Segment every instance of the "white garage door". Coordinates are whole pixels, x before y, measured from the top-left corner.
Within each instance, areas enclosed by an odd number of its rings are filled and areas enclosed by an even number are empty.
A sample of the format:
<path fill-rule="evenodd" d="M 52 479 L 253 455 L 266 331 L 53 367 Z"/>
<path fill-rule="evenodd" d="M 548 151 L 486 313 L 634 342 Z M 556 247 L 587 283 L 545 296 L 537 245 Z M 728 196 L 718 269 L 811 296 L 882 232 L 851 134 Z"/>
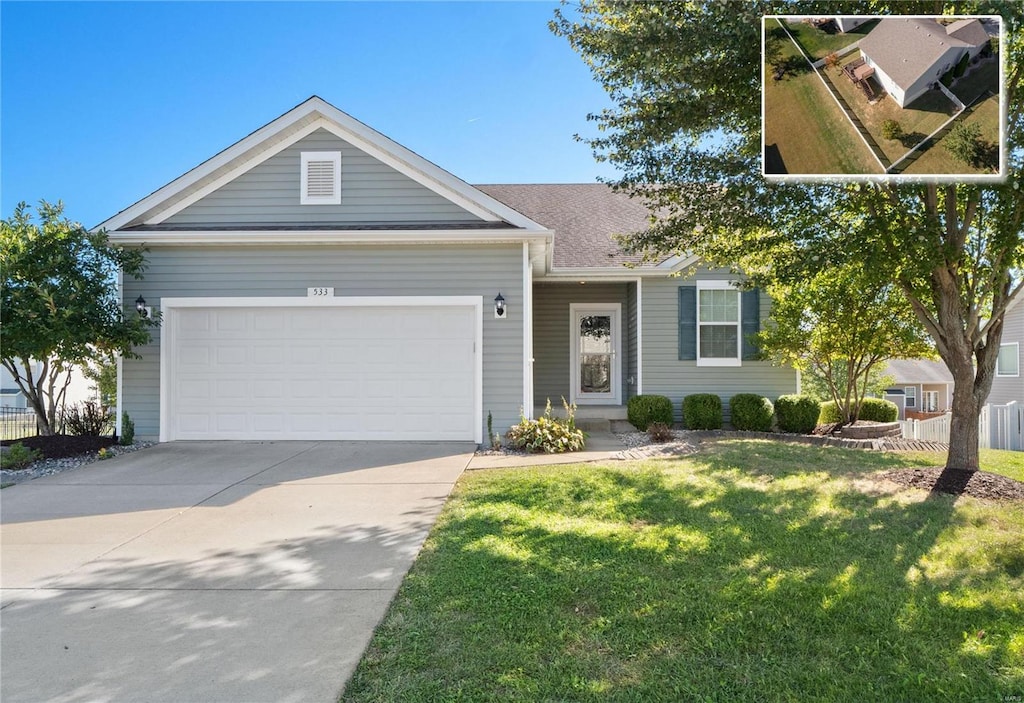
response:
<path fill-rule="evenodd" d="M 165 439 L 474 440 L 478 432 L 475 352 L 477 308 L 464 306 L 287 307 L 171 307 L 169 355 L 165 355 Z"/>

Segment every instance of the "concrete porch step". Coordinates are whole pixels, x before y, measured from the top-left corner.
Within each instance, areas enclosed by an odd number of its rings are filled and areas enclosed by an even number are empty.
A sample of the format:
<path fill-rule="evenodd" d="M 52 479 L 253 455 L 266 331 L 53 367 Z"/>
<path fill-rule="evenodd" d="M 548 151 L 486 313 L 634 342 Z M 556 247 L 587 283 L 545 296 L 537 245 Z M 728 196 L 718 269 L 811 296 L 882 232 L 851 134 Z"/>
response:
<path fill-rule="evenodd" d="M 606 433 L 611 433 L 611 421 L 607 419 L 597 418 L 588 418 L 580 419 L 578 416 L 575 421 L 576 427 L 588 433 L 593 433 L 597 432 Z"/>
<path fill-rule="evenodd" d="M 625 405 L 578 405 L 575 415 L 578 425 L 580 420 L 589 419 L 620 420 L 626 420 L 627 414 L 627 409 Z M 561 405 L 552 403 L 552 417 L 565 417 L 565 410 Z M 543 405 L 534 408 L 534 417 L 542 416 L 545 409 Z"/>

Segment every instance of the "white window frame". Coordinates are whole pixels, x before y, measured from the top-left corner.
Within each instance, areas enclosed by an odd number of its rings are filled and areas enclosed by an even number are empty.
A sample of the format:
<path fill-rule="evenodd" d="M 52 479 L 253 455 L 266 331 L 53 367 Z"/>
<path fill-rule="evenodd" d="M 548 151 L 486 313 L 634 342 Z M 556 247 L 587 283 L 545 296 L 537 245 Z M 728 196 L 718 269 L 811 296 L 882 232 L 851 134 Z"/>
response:
<path fill-rule="evenodd" d="M 736 367 L 742 365 L 742 324 L 743 316 L 741 292 L 734 281 L 722 280 L 718 281 L 697 281 L 696 309 L 696 365 L 712 367 Z M 737 297 L 737 319 L 735 323 L 708 322 L 703 324 L 700 319 L 700 310 L 701 292 L 707 290 L 733 290 Z M 735 324 L 737 332 L 737 343 L 736 354 L 734 358 L 706 358 L 701 356 L 701 330 L 703 325 L 726 326 Z"/>
<path fill-rule="evenodd" d="M 307 205 L 336 205 L 341 203 L 341 151 L 312 151 L 310 152 L 301 152 L 300 157 L 301 170 L 300 181 L 300 204 Z M 311 196 L 307 194 L 308 184 L 308 166 L 311 161 L 331 161 L 333 171 L 333 190 L 331 196 Z"/>
<path fill-rule="evenodd" d="M 1020 359 L 1019 342 L 1012 342 L 1010 343 L 1004 343 L 1000 345 L 999 356 L 997 356 L 996 365 L 996 377 L 1020 377 Z M 1017 368 L 1015 373 L 1002 373 L 999 369 L 999 358 L 1004 347 L 1014 347 L 1016 352 L 1014 355 Z"/>
<path fill-rule="evenodd" d="M 905 396 L 905 408 L 917 410 L 918 409 L 917 396 L 917 386 L 904 386 Z"/>
<path fill-rule="evenodd" d="M 939 392 L 935 390 L 923 390 L 922 393 L 921 406 L 921 410 L 925 412 L 937 412 L 939 408 Z M 933 403 L 928 401 L 931 398 L 935 399 Z"/>

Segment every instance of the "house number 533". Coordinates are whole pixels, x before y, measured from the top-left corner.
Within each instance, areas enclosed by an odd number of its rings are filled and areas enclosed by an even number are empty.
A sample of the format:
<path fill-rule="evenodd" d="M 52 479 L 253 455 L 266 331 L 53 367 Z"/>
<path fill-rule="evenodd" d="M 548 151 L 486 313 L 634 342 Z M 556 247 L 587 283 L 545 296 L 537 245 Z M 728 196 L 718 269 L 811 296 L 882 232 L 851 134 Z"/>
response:
<path fill-rule="evenodd" d="M 307 297 L 334 297 L 334 287 L 312 287 L 307 289 Z"/>

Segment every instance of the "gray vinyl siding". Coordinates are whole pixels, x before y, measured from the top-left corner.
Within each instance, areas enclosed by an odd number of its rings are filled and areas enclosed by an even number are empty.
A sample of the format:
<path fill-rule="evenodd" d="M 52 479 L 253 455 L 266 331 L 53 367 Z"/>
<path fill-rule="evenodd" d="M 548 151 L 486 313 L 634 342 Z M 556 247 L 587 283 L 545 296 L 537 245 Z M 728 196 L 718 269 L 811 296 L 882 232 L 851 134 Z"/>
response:
<path fill-rule="evenodd" d="M 483 420 L 492 411 L 495 430 L 503 432 L 518 420 L 523 400 L 523 351 L 522 247 L 517 245 L 434 246 L 386 246 L 204 247 L 190 248 L 152 247 L 147 256 L 149 264 L 144 280 L 125 279 L 123 296 L 128 308 L 140 294 L 158 311 L 162 297 L 306 297 L 308 287 L 334 287 L 336 296 L 483 296 Z M 160 329 L 156 329 L 150 344 L 136 350 L 143 358 L 123 361 L 123 408 L 134 420 L 138 437 L 155 439 L 159 433 Z M 493 300 L 499 290 L 508 301 L 507 319 L 494 319 Z"/>
<path fill-rule="evenodd" d="M 166 224 L 215 225 L 326 223 L 333 224 L 427 222 L 477 222 L 479 218 L 325 130 L 319 129 L 166 220 Z M 341 205 L 300 205 L 300 154 L 304 151 L 341 151 Z"/>
<path fill-rule="evenodd" d="M 633 334 L 627 320 L 628 290 L 633 284 L 623 283 L 604 284 L 600 283 L 535 283 L 534 288 L 534 319 L 533 326 L 534 348 L 534 403 L 541 408 L 549 398 L 555 408 L 559 407 L 563 396 L 569 401 L 571 379 L 570 366 L 571 344 L 570 303 L 621 303 L 621 332 L 624 337 L 622 351 L 628 350 L 628 340 Z M 622 366 L 623 398 L 627 395 L 628 388 L 627 379 L 635 373 L 629 368 L 629 353 L 622 353 Z"/>
<path fill-rule="evenodd" d="M 727 271 L 711 271 L 702 269 L 690 278 L 644 279 L 642 291 L 642 339 L 643 393 L 668 396 L 673 402 L 677 421 L 681 421 L 681 402 L 683 397 L 695 393 L 714 393 L 722 398 L 725 415 L 728 420 L 728 402 L 732 395 L 739 393 L 756 393 L 774 400 L 780 395 L 795 393 L 797 388 L 797 375 L 795 370 L 760 361 L 743 361 L 740 367 L 718 367 L 698 366 L 695 360 L 682 361 L 678 359 L 678 315 L 679 285 L 693 285 L 697 280 L 734 279 Z M 767 295 L 760 295 L 761 318 L 763 323 L 770 308 L 770 301 Z"/>
<path fill-rule="evenodd" d="M 1024 404 L 1024 303 L 1020 303 L 1005 317 L 1002 344 L 1017 342 L 1018 346 L 1018 371 L 1020 375 L 1016 377 L 995 376 L 987 403 L 1001 405 L 1014 401 Z"/>

